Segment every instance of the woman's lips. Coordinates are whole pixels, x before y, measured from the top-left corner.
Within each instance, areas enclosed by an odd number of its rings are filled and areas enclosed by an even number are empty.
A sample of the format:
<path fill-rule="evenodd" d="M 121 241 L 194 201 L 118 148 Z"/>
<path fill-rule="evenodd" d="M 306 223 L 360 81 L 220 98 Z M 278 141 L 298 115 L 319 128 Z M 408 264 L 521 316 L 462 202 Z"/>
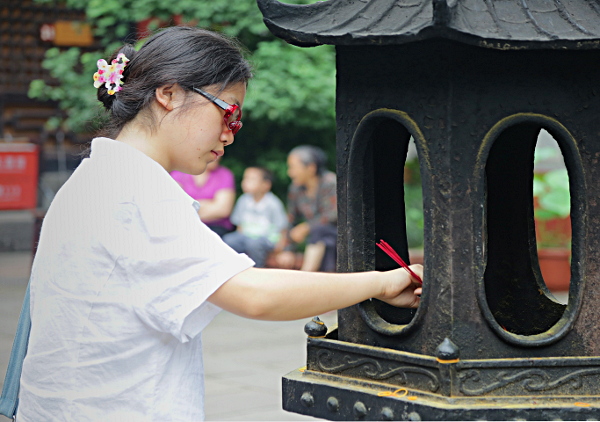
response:
<path fill-rule="evenodd" d="M 220 157 L 224 155 L 224 151 L 219 151 L 211 150 L 211 152 L 215 161 Z"/>

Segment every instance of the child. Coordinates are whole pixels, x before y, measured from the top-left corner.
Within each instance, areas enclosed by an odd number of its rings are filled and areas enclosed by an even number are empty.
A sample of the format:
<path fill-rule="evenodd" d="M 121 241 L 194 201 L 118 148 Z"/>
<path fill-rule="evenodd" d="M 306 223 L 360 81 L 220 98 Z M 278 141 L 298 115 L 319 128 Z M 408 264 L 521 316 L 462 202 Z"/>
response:
<path fill-rule="evenodd" d="M 237 226 L 237 230 L 224 236 L 223 240 L 236 251 L 240 253 L 246 253 L 255 263 L 255 267 L 264 267 L 267 255 L 271 252 L 280 238 L 287 225 L 287 218 L 282 201 L 271 192 L 273 175 L 270 171 L 261 167 L 249 167 L 244 172 L 241 186 L 244 193 L 236 203 L 231 218 L 232 223 Z"/>
<path fill-rule="evenodd" d="M 224 147 L 231 144 L 241 125 L 241 111 L 251 70 L 236 44 L 217 34 L 196 28 L 174 27 L 155 34 L 137 51 L 126 45 L 108 63 L 99 59 L 95 82 L 100 100 L 111 116 L 107 136 L 92 140 L 90 157 L 84 160 L 57 194 L 46 215 L 31 273 L 31 333 L 21 376 L 18 421 L 196 421 L 204 419 L 201 347 L 201 331 L 222 308 L 245 317 L 267 320 L 288 320 L 306 318 L 375 297 L 396 306 L 417 307 L 421 291 L 404 270 L 342 274 L 308 273 L 286 270 L 254 268 L 251 259 L 232 250 L 198 218 L 197 204 L 168 174 L 174 170 L 197 175 L 224 153 Z M 412 266 L 421 275 L 421 266 Z"/>

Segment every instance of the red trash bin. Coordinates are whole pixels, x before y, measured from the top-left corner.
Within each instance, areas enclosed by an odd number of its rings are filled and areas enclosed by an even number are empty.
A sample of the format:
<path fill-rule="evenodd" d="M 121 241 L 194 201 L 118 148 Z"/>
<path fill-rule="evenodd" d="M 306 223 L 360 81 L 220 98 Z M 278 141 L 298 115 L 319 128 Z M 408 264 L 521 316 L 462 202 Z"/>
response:
<path fill-rule="evenodd" d="M 30 143 L 18 143 L 0 143 L 0 210 L 31 209 L 36 208 L 37 202 L 37 191 L 39 164 L 38 161 L 38 146 Z"/>

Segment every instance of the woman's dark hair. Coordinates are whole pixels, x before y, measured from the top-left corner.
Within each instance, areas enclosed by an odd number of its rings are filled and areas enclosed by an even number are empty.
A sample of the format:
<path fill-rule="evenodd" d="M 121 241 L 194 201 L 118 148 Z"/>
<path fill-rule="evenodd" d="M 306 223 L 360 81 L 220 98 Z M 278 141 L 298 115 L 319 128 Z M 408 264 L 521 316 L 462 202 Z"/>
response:
<path fill-rule="evenodd" d="M 316 168 L 316 175 L 320 176 L 324 173 L 326 169 L 327 157 L 326 153 L 320 148 L 315 146 L 309 145 L 301 145 L 294 148 L 289 152 L 288 156 L 294 155 L 298 157 L 302 163 L 306 166 L 313 164 L 315 164 Z"/>
<path fill-rule="evenodd" d="M 132 120 L 154 100 L 156 89 L 161 86 L 178 83 L 183 89 L 201 88 L 211 85 L 218 85 L 221 91 L 234 83 L 246 83 L 252 76 L 250 65 L 244 57 L 243 48 L 234 40 L 214 32 L 198 28 L 178 26 L 164 29 L 150 37 L 137 52 L 131 45 L 125 45 L 110 57 L 109 64 L 121 52 L 130 60 L 124 69 L 122 90 L 113 95 L 108 94 L 107 89 L 103 84 L 98 90 L 97 96 L 112 116 L 105 130 L 107 136 L 115 137 L 127 123 Z"/>

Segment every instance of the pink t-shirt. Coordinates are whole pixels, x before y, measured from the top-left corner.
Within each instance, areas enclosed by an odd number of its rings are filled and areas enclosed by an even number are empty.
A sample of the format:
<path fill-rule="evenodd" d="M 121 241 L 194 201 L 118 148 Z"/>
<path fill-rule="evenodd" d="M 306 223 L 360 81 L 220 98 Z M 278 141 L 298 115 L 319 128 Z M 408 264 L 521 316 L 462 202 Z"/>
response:
<path fill-rule="evenodd" d="M 195 183 L 192 175 L 187 174 L 176 171 L 170 173 L 174 180 L 180 184 L 186 193 L 196 200 L 207 199 L 213 199 L 218 190 L 225 189 L 233 189 L 235 192 L 235 182 L 233 173 L 225 167 L 219 166 L 209 174 L 207 181 L 203 186 L 199 186 Z M 234 228 L 230 221 L 229 217 L 226 218 L 210 221 L 210 225 L 226 227 L 229 231 Z"/>

